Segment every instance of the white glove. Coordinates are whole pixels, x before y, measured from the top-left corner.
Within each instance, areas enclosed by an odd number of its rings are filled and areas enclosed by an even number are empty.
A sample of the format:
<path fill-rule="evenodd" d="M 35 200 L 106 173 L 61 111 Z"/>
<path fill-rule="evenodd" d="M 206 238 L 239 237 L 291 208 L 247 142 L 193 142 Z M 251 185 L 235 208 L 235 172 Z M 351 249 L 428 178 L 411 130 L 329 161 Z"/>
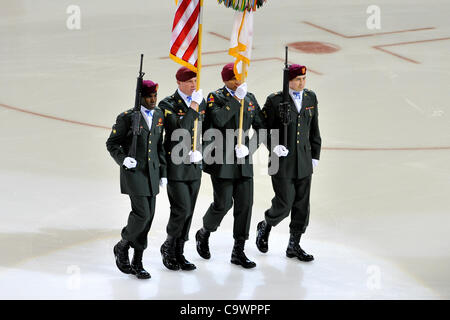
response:
<path fill-rule="evenodd" d="M 284 145 L 278 145 L 274 147 L 273 152 L 279 157 L 284 157 L 288 155 L 289 151 Z"/>
<path fill-rule="evenodd" d="M 319 162 L 319 160 L 315 159 L 312 159 L 312 164 L 314 169 L 318 164 Z"/>
<path fill-rule="evenodd" d="M 167 178 L 163 177 L 160 179 L 160 184 L 159 182 L 160 187 L 165 187 L 167 184 Z"/>
<path fill-rule="evenodd" d="M 203 96 L 202 89 L 197 90 L 199 91 L 194 91 L 191 96 L 193 102 L 195 102 L 200 105 L 201 104 L 203 100 Z"/>
<path fill-rule="evenodd" d="M 246 157 L 249 153 L 249 149 L 245 145 L 241 144 L 240 146 L 236 145 L 235 150 L 237 159 L 238 158 L 242 158 Z"/>
<path fill-rule="evenodd" d="M 247 93 L 247 85 L 248 84 L 244 83 L 237 88 L 235 92 L 235 96 L 240 99 L 244 99 Z"/>
<path fill-rule="evenodd" d="M 137 162 L 134 158 L 128 157 L 127 156 L 124 160 L 123 164 L 126 168 L 131 169 L 136 167 L 137 166 Z"/>
<path fill-rule="evenodd" d="M 195 163 L 201 161 L 203 159 L 202 154 L 200 151 L 196 150 L 193 153 L 192 149 L 189 153 L 190 161 L 191 163 Z"/>

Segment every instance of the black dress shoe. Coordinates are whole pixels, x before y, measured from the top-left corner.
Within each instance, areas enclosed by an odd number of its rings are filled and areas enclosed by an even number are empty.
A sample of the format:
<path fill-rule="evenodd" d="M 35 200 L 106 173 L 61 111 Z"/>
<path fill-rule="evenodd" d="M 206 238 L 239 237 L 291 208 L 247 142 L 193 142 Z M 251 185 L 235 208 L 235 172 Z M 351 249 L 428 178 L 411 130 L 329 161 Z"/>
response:
<path fill-rule="evenodd" d="M 256 263 L 255 263 L 247 258 L 244 252 L 244 245 L 245 241 L 243 240 L 236 240 L 233 249 L 231 259 L 231 263 L 238 265 L 240 265 L 245 268 L 247 269 L 256 267 Z"/>
<path fill-rule="evenodd" d="M 147 279 L 151 278 L 151 276 L 143 267 L 142 260 L 143 250 L 138 250 L 134 249 L 134 254 L 131 265 L 131 273 L 137 277 L 139 279 Z"/>
<path fill-rule="evenodd" d="M 175 253 L 175 238 L 170 236 L 168 236 L 166 240 L 160 248 L 162 259 L 164 266 L 170 270 L 176 271 L 180 269 L 180 265 L 177 261 Z"/>
<path fill-rule="evenodd" d="M 195 270 L 196 266 L 185 258 L 183 254 L 184 252 L 184 248 L 185 240 L 183 239 L 179 239 L 179 237 L 176 241 L 176 245 L 175 250 L 176 260 L 182 270 L 188 271 Z"/>
<path fill-rule="evenodd" d="M 295 236 L 291 235 L 290 238 L 288 247 L 286 251 L 286 256 L 290 258 L 294 258 L 295 257 L 304 262 L 309 262 L 314 260 L 314 258 L 312 255 L 308 254 L 301 248 L 299 244 L 300 240 L 300 236 Z"/>
<path fill-rule="evenodd" d="M 196 247 L 197 251 L 202 258 L 206 259 L 210 259 L 211 256 L 209 248 L 209 240 L 210 232 L 202 228 L 197 231 L 197 232 L 195 236 L 196 240 Z"/>
<path fill-rule="evenodd" d="M 257 226 L 257 232 L 256 243 L 257 247 L 260 252 L 265 253 L 268 251 L 268 239 L 271 228 L 271 226 L 266 223 L 266 221 L 262 220 L 264 221 L 259 222 Z"/>
<path fill-rule="evenodd" d="M 314 259 L 313 255 L 307 254 L 299 245 L 298 247 L 292 250 L 288 249 L 286 252 L 286 256 L 290 258 L 297 257 L 300 261 L 307 262 L 313 261 Z"/>
<path fill-rule="evenodd" d="M 113 250 L 115 257 L 116 265 L 120 271 L 126 274 L 131 274 L 132 272 L 130 263 L 128 249 L 129 251 L 130 246 L 129 242 L 125 240 L 121 240 L 114 246 Z"/>

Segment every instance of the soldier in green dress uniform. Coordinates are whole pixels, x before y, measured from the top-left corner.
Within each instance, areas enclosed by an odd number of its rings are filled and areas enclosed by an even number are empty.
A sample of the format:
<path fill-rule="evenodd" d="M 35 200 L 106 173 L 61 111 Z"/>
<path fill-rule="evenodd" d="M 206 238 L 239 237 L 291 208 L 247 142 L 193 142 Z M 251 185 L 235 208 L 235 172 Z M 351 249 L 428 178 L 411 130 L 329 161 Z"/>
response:
<path fill-rule="evenodd" d="M 167 184 L 166 160 L 163 142 L 164 114 L 156 105 L 158 84 L 148 80 L 143 80 L 141 99 L 140 133 L 137 138 L 136 157 L 132 158 L 128 156 L 133 137 L 132 128 L 132 117 L 133 109 L 121 113 L 117 118 L 106 144 L 107 149 L 115 161 L 120 167 L 120 178 L 121 192 L 130 196 L 132 210 L 129 215 L 127 224 L 122 230 L 121 235 L 122 239 L 114 246 L 114 253 L 117 267 L 124 273 L 136 275 L 139 279 L 147 279 L 151 276 L 143 267 L 142 260 L 143 252 L 147 246 L 147 237 L 154 216 L 156 196 L 159 192 L 159 187 Z M 131 246 L 135 251 L 130 265 L 128 250 Z"/>
<path fill-rule="evenodd" d="M 318 121 L 318 102 L 315 92 L 305 88 L 306 74 L 306 67 L 296 64 L 289 66 L 289 79 L 290 103 L 289 110 L 291 119 L 287 131 L 287 139 L 280 134 L 286 144 L 269 147 L 269 151 L 273 147 L 273 153 L 279 157 L 279 169 L 271 174 L 272 183 L 275 196 L 272 200 L 272 206 L 265 213 L 265 220 L 258 223 L 256 244 L 259 250 L 264 253 L 268 251 L 268 241 L 270 230 L 291 214 L 290 231 L 290 237 L 286 253 L 289 258 L 295 257 L 305 262 L 314 260 L 312 255 L 306 253 L 300 246 L 300 238 L 308 226 L 310 213 L 310 192 L 313 169 L 319 162 L 321 148 L 321 139 Z M 282 91 L 269 95 L 263 109 L 268 130 L 278 129 L 280 133 L 284 131 L 279 107 L 283 99 Z"/>
<path fill-rule="evenodd" d="M 207 105 L 211 122 L 211 127 L 219 131 L 223 137 L 222 144 L 216 145 L 220 150 L 211 149 L 216 154 L 223 154 L 211 164 L 206 161 L 208 156 L 204 149 L 204 171 L 210 174 L 214 191 L 214 201 L 210 206 L 203 218 L 203 227 L 196 233 L 197 249 L 200 256 L 206 259 L 210 259 L 209 242 L 210 233 L 216 231 L 224 217 L 234 204 L 233 214 L 234 218 L 233 237 L 235 241 L 230 261 L 245 268 L 252 268 L 257 265 L 247 258 L 244 252 L 245 241 L 248 239 L 253 201 L 253 166 L 251 162 L 251 156 L 261 141 L 257 141 L 256 148 L 249 150 L 250 143 L 248 135 L 243 135 L 245 141 L 239 146 L 235 135 L 227 135 L 227 131 L 235 132 L 239 127 L 241 102 L 244 98 L 243 123 L 243 133 L 252 127 L 256 130 L 264 127 L 264 119 L 255 96 L 251 93 L 247 93 L 247 83 L 242 83 L 236 79 L 233 69 L 234 63 L 225 65 L 222 71 L 222 76 L 225 86 L 209 94 Z M 252 139 L 258 136 L 253 135 Z"/>
<path fill-rule="evenodd" d="M 165 131 L 164 145 L 166 152 L 168 181 L 167 190 L 170 203 L 170 215 L 167 227 L 167 238 L 161 247 L 161 252 L 163 263 L 169 270 L 193 270 L 197 267 L 185 258 L 183 253 L 185 243 L 188 239 L 189 232 L 194 210 L 201 183 L 202 163 L 201 144 L 202 123 L 204 119 L 206 106 L 201 89 L 196 91 L 197 74 L 186 67 L 181 67 L 176 74 L 178 88 L 175 93 L 167 97 L 158 104 L 165 114 Z M 196 150 L 193 150 L 195 120 L 197 120 L 197 141 Z"/>

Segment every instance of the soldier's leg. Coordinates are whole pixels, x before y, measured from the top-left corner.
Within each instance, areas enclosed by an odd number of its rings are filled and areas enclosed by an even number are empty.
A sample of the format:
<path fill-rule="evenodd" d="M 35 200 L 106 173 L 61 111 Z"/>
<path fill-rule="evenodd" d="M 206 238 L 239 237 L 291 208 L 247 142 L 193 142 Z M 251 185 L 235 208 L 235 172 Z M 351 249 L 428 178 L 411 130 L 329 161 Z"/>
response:
<path fill-rule="evenodd" d="M 138 241 L 143 244 L 143 249 L 147 249 L 147 244 L 148 234 L 151 228 L 152 222 L 154 217 L 156 201 L 156 196 L 151 196 L 153 197 L 146 197 L 150 213 L 149 218 L 143 230 L 143 231 L 138 238 Z"/>
<path fill-rule="evenodd" d="M 235 240 L 231 257 L 231 263 L 239 265 L 245 268 L 253 268 L 257 265 L 247 257 L 244 252 L 245 241 L 248 240 L 253 202 L 253 178 L 243 178 L 234 180 L 234 187 L 233 194 L 234 204 L 233 213 L 234 217 L 233 236 Z"/>
<path fill-rule="evenodd" d="M 189 188 L 189 193 L 190 203 L 191 205 L 190 210 L 185 218 L 185 219 L 182 232 L 180 238 L 186 241 L 189 239 L 189 233 L 195 207 L 200 188 L 201 183 L 201 179 L 190 181 L 189 182 L 188 186 Z"/>
<path fill-rule="evenodd" d="M 182 270 L 192 270 L 197 269 L 195 265 L 187 260 L 184 255 L 184 246 L 189 237 L 189 232 L 197 198 L 199 192 L 201 180 L 199 178 L 198 180 L 188 181 L 187 185 L 189 189 L 189 196 L 191 204 L 191 207 L 185 219 L 180 237 L 177 238 L 176 243 L 176 258 L 179 265 Z"/>
<path fill-rule="evenodd" d="M 292 209 L 290 226 L 290 233 L 296 235 L 300 235 L 304 233 L 309 223 L 310 209 L 310 197 L 311 179 L 311 175 L 302 179 L 295 181 L 295 197 Z"/>
<path fill-rule="evenodd" d="M 265 220 L 269 226 L 275 226 L 288 216 L 292 208 L 294 202 L 295 196 L 295 187 L 293 179 L 288 179 L 272 177 L 272 184 L 275 196 L 272 200 L 272 205 L 265 213 Z"/>
<path fill-rule="evenodd" d="M 214 201 L 210 206 L 203 218 L 203 227 L 197 231 L 195 236 L 196 240 L 196 249 L 200 256 L 205 259 L 209 259 L 211 256 L 209 249 L 209 240 L 210 232 L 216 231 L 225 215 L 232 206 L 233 200 L 232 201 L 233 189 L 233 179 L 222 179 L 211 176 L 214 192 Z"/>
<path fill-rule="evenodd" d="M 253 202 L 254 193 L 253 178 L 242 178 L 240 179 L 236 179 L 234 183 L 233 197 L 234 201 L 233 213 L 234 217 L 233 236 L 234 240 L 247 240 L 249 236 L 249 232 Z"/>
<path fill-rule="evenodd" d="M 167 234 L 174 238 L 178 238 L 183 236 L 183 231 L 186 219 L 191 213 L 192 204 L 191 203 L 191 195 L 189 183 L 184 181 L 177 181 L 169 180 L 167 187 L 167 192 L 170 204 L 170 215 L 169 220 L 167 226 Z"/>
<path fill-rule="evenodd" d="M 256 245 L 259 251 L 265 253 L 268 251 L 268 240 L 272 225 L 275 226 L 288 216 L 291 210 L 295 196 L 295 187 L 292 179 L 280 179 L 272 176 L 272 184 L 275 196 L 272 200 L 272 206 L 265 213 L 265 220 L 261 221 L 257 224 L 257 230 Z"/>
<path fill-rule="evenodd" d="M 310 198 L 311 176 L 295 181 L 295 185 L 296 193 L 291 215 L 290 232 L 290 237 L 286 253 L 289 258 L 297 257 L 300 261 L 308 262 L 314 260 L 313 256 L 307 253 L 301 248 L 300 243 L 301 236 L 305 232 L 309 222 L 310 208 Z"/>
<path fill-rule="evenodd" d="M 167 238 L 162 245 L 160 249 L 163 263 L 168 269 L 175 271 L 181 269 L 178 261 L 176 252 L 178 238 L 181 236 L 186 216 L 187 216 L 191 208 L 188 183 L 184 181 L 168 180 L 167 191 L 170 204 L 170 214 L 168 223 L 166 228 L 167 234 Z"/>
<path fill-rule="evenodd" d="M 150 230 L 154 215 L 156 197 L 134 196 L 130 195 L 132 210 L 130 213 L 127 226 L 122 231 L 122 238 L 129 241 L 131 246 L 134 248 L 134 253 L 131 265 L 131 273 L 135 275 L 140 279 L 147 279 L 151 277 L 149 273 L 144 268 L 142 262 L 143 252 L 147 246 L 147 237 L 149 230 Z"/>
<path fill-rule="evenodd" d="M 146 249 L 147 245 L 147 235 L 150 229 L 154 214 L 155 202 L 155 197 L 136 196 L 130 195 L 131 203 L 132 210 L 129 215 L 127 225 L 122 230 L 122 238 L 127 241 L 129 241 L 131 246 L 135 249 L 142 250 Z"/>
<path fill-rule="evenodd" d="M 203 218 L 203 226 L 206 231 L 212 232 L 216 231 L 222 220 L 226 214 L 231 208 L 233 204 L 232 195 L 233 197 L 233 179 L 224 179 L 212 177 L 211 178 L 214 191 L 214 202 L 210 206 Z"/>

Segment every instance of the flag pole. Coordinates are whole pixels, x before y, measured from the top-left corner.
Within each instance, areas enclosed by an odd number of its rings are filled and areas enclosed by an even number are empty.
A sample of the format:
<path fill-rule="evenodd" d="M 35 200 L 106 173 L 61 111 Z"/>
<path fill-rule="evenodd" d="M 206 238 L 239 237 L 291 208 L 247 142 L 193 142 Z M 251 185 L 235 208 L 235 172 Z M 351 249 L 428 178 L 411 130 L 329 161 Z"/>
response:
<path fill-rule="evenodd" d="M 238 143 L 238 147 L 241 147 L 242 142 L 242 138 L 243 118 L 243 114 L 245 102 L 245 96 L 241 101 L 240 115 L 239 120 Z M 242 81 L 240 82 L 244 83 L 246 79 L 246 64 L 244 60 L 240 60 L 242 61 L 242 70 L 241 77 Z M 241 32 L 245 19 L 246 15 L 246 11 L 244 11 L 240 27 L 238 33 L 238 45 Z"/>
<path fill-rule="evenodd" d="M 240 116 L 239 118 L 238 145 L 240 147 L 242 143 L 242 139 L 243 131 L 242 133 L 243 123 L 243 114 L 245 102 L 245 96 L 241 101 Z M 243 60 L 242 62 L 242 83 L 244 83 L 246 79 L 245 77 L 246 71 L 246 64 Z"/>
<path fill-rule="evenodd" d="M 198 40 L 198 47 L 197 68 L 197 77 L 196 90 L 198 91 L 200 88 L 201 72 L 202 64 L 201 60 L 202 52 L 202 39 L 203 9 L 203 0 L 200 0 L 200 9 L 199 22 L 198 31 L 199 35 Z M 195 151 L 197 146 L 197 140 L 198 118 L 197 118 L 194 123 L 193 149 L 193 151 Z M 198 113 L 199 109 L 199 106 L 197 106 L 196 110 Z"/>

